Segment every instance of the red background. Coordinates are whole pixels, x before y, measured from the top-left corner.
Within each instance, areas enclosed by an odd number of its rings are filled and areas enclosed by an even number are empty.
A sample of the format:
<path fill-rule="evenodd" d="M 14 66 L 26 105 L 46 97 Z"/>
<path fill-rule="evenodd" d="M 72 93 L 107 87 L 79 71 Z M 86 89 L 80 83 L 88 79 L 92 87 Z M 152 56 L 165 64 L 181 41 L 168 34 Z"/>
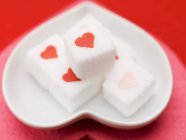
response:
<path fill-rule="evenodd" d="M 158 37 L 170 46 L 178 55 L 185 64 L 186 64 L 186 18 L 186 0 L 116 0 L 99 0 L 99 2 L 103 4 L 110 9 L 119 14 L 127 18 Z M 27 31 L 45 20 L 53 15 L 64 7 L 75 1 L 73 0 L 1 0 L 0 3 L 0 51 L 19 36 Z"/>

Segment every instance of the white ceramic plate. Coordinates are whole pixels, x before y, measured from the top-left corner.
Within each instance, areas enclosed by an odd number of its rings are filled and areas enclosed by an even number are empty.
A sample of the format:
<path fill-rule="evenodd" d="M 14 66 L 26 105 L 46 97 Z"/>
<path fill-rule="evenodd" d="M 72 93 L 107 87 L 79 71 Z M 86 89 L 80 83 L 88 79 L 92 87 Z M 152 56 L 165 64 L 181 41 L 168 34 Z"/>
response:
<path fill-rule="evenodd" d="M 4 97 L 10 109 L 16 117 L 26 124 L 38 128 L 52 128 L 65 126 L 82 118 L 91 118 L 99 122 L 112 127 L 129 129 L 134 128 L 138 128 L 148 124 L 154 120 L 165 108 L 170 98 L 172 89 L 172 74 L 168 60 L 165 54 L 157 42 L 148 34 L 143 30 L 127 20 L 95 4 L 88 2 L 83 2 L 55 17 L 45 23 L 34 30 L 21 40 L 7 62 L 3 78 L 3 89 Z M 129 44 L 137 54 L 138 63 L 155 75 L 157 82 L 156 81 L 157 89 L 157 94 L 133 116 L 127 119 L 123 116 L 112 107 L 103 99 L 101 94 L 96 97 L 91 101 L 83 106 L 73 113 L 66 112 L 45 90 L 41 89 L 27 73 L 24 66 L 24 57 L 27 51 L 35 45 L 48 37 L 52 34 L 57 33 L 62 35 L 79 20 L 87 14 L 91 14 L 96 18 L 117 37 L 119 37 Z"/>

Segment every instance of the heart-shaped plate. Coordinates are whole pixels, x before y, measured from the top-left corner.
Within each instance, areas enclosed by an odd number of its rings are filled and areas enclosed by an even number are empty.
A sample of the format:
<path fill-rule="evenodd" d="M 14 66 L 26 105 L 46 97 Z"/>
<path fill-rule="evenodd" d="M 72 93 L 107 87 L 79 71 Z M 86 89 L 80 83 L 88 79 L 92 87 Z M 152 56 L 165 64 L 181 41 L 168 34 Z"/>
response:
<path fill-rule="evenodd" d="M 40 128 L 51 128 L 62 127 L 83 118 L 91 118 L 103 124 L 113 127 L 125 129 L 139 128 L 148 124 L 157 118 L 165 108 L 170 98 L 172 89 L 172 74 L 168 60 L 165 54 L 157 42 L 147 33 L 142 29 L 127 20 L 96 4 L 89 2 L 81 2 L 81 3 L 53 18 L 35 29 L 22 39 L 17 45 L 15 49 L 9 58 L 4 71 L 3 80 L 3 94 L 9 108 L 18 119 L 30 126 Z M 90 14 L 100 21 L 102 24 L 116 36 L 122 39 L 132 47 L 136 54 L 138 59 L 137 63 L 141 65 L 155 76 L 157 82 L 156 83 L 157 94 L 133 116 L 128 118 L 124 117 L 105 101 L 101 93 L 89 102 L 81 107 L 73 113 L 69 113 L 44 90 L 37 85 L 37 84 L 26 71 L 24 62 L 25 54 L 34 46 L 51 35 L 56 33 L 62 35 L 78 21 L 87 14 Z"/>

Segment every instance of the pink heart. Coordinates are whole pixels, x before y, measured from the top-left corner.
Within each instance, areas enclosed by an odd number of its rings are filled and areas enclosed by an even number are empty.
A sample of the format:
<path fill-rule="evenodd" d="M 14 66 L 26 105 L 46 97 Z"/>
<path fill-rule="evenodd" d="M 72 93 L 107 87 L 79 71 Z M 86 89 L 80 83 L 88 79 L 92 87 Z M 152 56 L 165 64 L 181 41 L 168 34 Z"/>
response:
<path fill-rule="evenodd" d="M 137 85 L 137 82 L 135 77 L 132 72 L 128 72 L 124 73 L 124 74 L 121 79 L 118 83 L 118 87 L 121 89 L 131 88 L 132 87 Z"/>

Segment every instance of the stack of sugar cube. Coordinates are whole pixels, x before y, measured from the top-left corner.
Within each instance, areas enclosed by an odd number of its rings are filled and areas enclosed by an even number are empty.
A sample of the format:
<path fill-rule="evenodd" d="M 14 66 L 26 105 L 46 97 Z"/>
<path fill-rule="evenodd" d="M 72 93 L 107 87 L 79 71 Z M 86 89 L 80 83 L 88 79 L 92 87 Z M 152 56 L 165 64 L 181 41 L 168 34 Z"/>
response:
<path fill-rule="evenodd" d="M 131 116 L 150 99 L 154 92 L 154 87 L 155 83 L 152 75 L 141 67 L 136 64 L 134 51 L 130 48 L 131 47 L 120 39 L 116 37 L 94 18 L 92 16 L 88 15 L 75 25 L 62 36 L 58 35 L 53 35 L 44 41 L 34 47 L 26 54 L 26 66 L 28 71 L 41 87 L 47 90 L 67 111 L 72 112 L 81 106 L 86 103 L 96 95 L 102 93 L 99 91 L 103 90 L 104 98 L 116 109 L 125 116 Z"/>

